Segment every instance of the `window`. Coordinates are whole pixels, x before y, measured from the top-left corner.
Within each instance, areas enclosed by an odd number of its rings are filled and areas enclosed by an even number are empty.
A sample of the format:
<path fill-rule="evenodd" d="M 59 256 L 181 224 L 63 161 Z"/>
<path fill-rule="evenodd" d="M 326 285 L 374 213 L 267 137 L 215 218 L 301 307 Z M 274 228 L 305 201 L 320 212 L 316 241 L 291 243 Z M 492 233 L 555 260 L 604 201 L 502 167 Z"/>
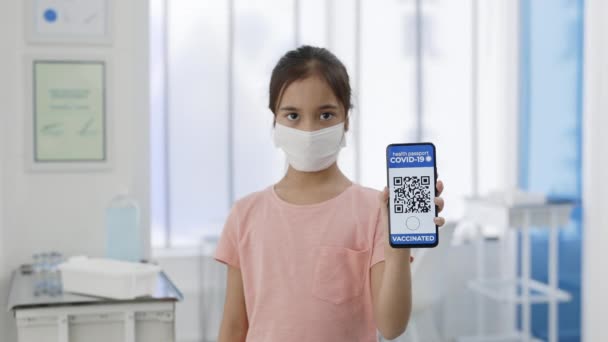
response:
<path fill-rule="evenodd" d="M 197 245 L 202 235 L 218 234 L 234 200 L 278 181 L 285 169 L 284 156 L 272 144 L 272 113 L 267 108 L 267 88 L 272 67 L 286 51 L 302 44 L 308 44 L 327 47 L 345 63 L 351 77 L 355 108 L 351 113 L 351 129 L 347 135 L 347 146 L 340 155 L 339 165 L 350 178 L 366 186 L 382 189 L 386 181 L 384 154 L 387 143 L 431 140 L 437 147 L 439 177 L 447 183 L 445 198 L 449 204 L 444 215 L 449 219 L 457 218 L 462 214 L 463 197 L 471 194 L 478 181 L 473 171 L 478 169 L 472 154 L 474 140 L 473 92 L 472 34 L 473 30 L 472 1 L 374 0 L 313 0 L 307 1 L 185 0 L 177 1 L 153 0 L 151 13 L 152 131 L 152 153 L 153 245 L 167 247 Z M 488 108 L 490 117 L 499 111 Z M 494 125 L 496 121 L 486 120 L 488 125 Z"/>

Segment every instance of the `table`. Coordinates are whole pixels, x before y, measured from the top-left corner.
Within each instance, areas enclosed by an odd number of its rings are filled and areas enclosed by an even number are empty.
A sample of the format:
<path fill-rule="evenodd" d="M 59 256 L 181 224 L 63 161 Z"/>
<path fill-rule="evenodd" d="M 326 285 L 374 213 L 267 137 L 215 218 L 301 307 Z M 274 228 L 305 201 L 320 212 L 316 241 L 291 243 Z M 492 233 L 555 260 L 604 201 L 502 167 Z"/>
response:
<path fill-rule="evenodd" d="M 477 279 L 470 282 L 469 287 L 475 292 L 498 303 L 521 305 L 522 309 L 521 322 L 521 330 L 499 335 L 489 336 L 482 333 L 485 319 L 485 313 L 482 306 L 478 303 L 477 314 L 478 336 L 461 337 L 457 341 L 539 341 L 531 336 L 531 305 L 544 303 L 548 305 L 548 342 L 558 342 L 558 303 L 571 300 L 571 295 L 558 287 L 558 262 L 559 250 L 558 231 L 568 223 L 575 203 L 570 201 L 560 201 L 537 204 L 517 205 L 511 205 L 491 200 L 480 198 L 468 198 L 466 201 L 465 220 L 471 221 L 478 227 L 476 256 L 477 262 Z M 484 275 L 485 264 L 484 247 L 484 237 L 481 230 L 484 225 L 490 225 L 521 232 L 521 252 L 520 265 L 521 273 L 520 277 L 492 279 L 488 278 Z M 531 279 L 531 255 L 530 232 L 531 227 L 544 228 L 548 230 L 548 283 L 544 283 Z M 509 233 L 503 236 L 510 237 Z"/>
<path fill-rule="evenodd" d="M 67 293 L 60 293 L 54 296 L 44 294 L 34 295 L 35 282 L 33 274 L 28 274 L 20 269 L 13 271 L 10 286 L 7 309 L 15 314 L 19 342 L 98 342 L 168 342 L 175 341 L 175 303 L 183 299 L 183 295 L 171 281 L 164 272 L 159 272 L 155 293 L 151 296 L 137 298 L 130 300 L 117 300 Z"/>

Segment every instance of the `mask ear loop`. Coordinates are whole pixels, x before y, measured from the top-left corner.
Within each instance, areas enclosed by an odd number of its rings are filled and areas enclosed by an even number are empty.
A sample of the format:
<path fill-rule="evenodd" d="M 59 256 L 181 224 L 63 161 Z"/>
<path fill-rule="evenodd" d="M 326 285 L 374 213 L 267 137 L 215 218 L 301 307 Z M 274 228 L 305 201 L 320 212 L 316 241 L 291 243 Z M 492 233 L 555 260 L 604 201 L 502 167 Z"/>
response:
<path fill-rule="evenodd" d="M 342 148 L 346 147 L 346 136 L 349 131 L 350 133 L 350 109 L 346 109 L 345 107 L 345 116 L 344 125 L 343 138 L 340 144 L 341 149 Z"/>
<path fill-rule="evenodd" d="M 348 115 L 347 113 L 347 118 L 343 124 L 344 126 L 343 132 L 342 139 L 339 145 L 341 149 L 342 148 L 346 147 L 346 137 L 348 132 L 347 127 L 346 120 L 348 120 Z"/>
<path fill-rule="evenodd" d="M 276 118 L 273 124 L 273 128 L 271 130 L 271 137 L 273 141 L 273 146 L 274 144 L 275 149 L 281 149 L 277 146 L 276 141 L 276 139 L 274 135 L 276 134 Z M 284 170 L 283 174 L 286 174 L 288 170 L 289 166 L 289 161 L 288 163 L 287 157 L 285 153 L 281 153 L 284 163 Z"/>
<path fill-rule="evenodd" d="M 279 103 L 281 102 L 284 91 L 288 85 L 289 84 L 283 84 L 280 90 L 275 103 L 274 102 L 272 110 L 273 117 L 272 132 L 271 130 L 273 137 L 272 136 L 273 144 L 275 140 L 274 136 L 276 128 L 277 111 Z M 286 174 L 288 170 L 289 166 L 289 161 L 288 163 L 287 157 L 285 153 L 281 153 L 282 156 L 284 161 L 284 170 L 283 174 Z M 275 143 L 275 147 L 277 147 Z"/>
<path fill-rule="evenodd" d="M 286 174 L 288 170 L 289 166 L 289 163 L 285 154 L 283 154 L 284 164 L 284 170 L 283 174 Z"/>

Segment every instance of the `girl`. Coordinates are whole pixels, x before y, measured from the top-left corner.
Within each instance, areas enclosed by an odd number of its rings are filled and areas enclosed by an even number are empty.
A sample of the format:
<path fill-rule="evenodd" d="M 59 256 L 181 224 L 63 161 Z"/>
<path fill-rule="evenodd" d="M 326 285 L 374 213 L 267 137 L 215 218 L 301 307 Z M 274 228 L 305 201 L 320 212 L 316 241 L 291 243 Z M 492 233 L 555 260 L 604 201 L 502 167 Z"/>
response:
<path fill-rule="evenodd" d="M 217 246 L 215 259 L 228 265 L 226 299 L 219 337 L 220 342 L 362 341 L 367 342 L 376 341 L 376 328 L 386 339 L 394 339 L 404 332 L 410 315 L 411 303 L 410 250 L 390 248 L 387 235 L 388 189 L 381 192 L 355 184 L 341 172 L 336 162 L 339 151 L 345 144 L 344 135 L 349 123 L 348 111 L 352 106 L 348 73 L 342 63 L 327 49 L 303 46 L 284 55 L 272 71 L 269 90 L 269 107 L 274 115 L 274 139 L 276 146 L 284 150 L 289 165 L 286 174 L 278 183 L 238 200 L 232 208 Z M 440 211 L 443 207 L 443 198 L 437 197 L 435 203 Z M 435 224 L 444 225 L 444 218 L 438 217 Z M 438 180 L 437 189 L 440 194 L 444 185 Z"/>

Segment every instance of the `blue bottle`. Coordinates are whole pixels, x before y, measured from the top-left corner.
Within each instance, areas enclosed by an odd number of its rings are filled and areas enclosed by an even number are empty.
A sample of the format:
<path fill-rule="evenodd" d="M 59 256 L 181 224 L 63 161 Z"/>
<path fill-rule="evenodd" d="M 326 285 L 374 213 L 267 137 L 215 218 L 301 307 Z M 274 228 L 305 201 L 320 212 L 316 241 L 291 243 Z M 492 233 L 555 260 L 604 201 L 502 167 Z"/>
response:
<path fill-rule="evenodd" d="M 136 200 L 129 196 L 128 191 L 122 191 L 110 201 L 106 209 L 105 217 L 106 237 L 106 257 L 112 259 L 134 262 L 140 262 L 143 258 L 142 236 L 140 226 L 140 211 Z"/>

